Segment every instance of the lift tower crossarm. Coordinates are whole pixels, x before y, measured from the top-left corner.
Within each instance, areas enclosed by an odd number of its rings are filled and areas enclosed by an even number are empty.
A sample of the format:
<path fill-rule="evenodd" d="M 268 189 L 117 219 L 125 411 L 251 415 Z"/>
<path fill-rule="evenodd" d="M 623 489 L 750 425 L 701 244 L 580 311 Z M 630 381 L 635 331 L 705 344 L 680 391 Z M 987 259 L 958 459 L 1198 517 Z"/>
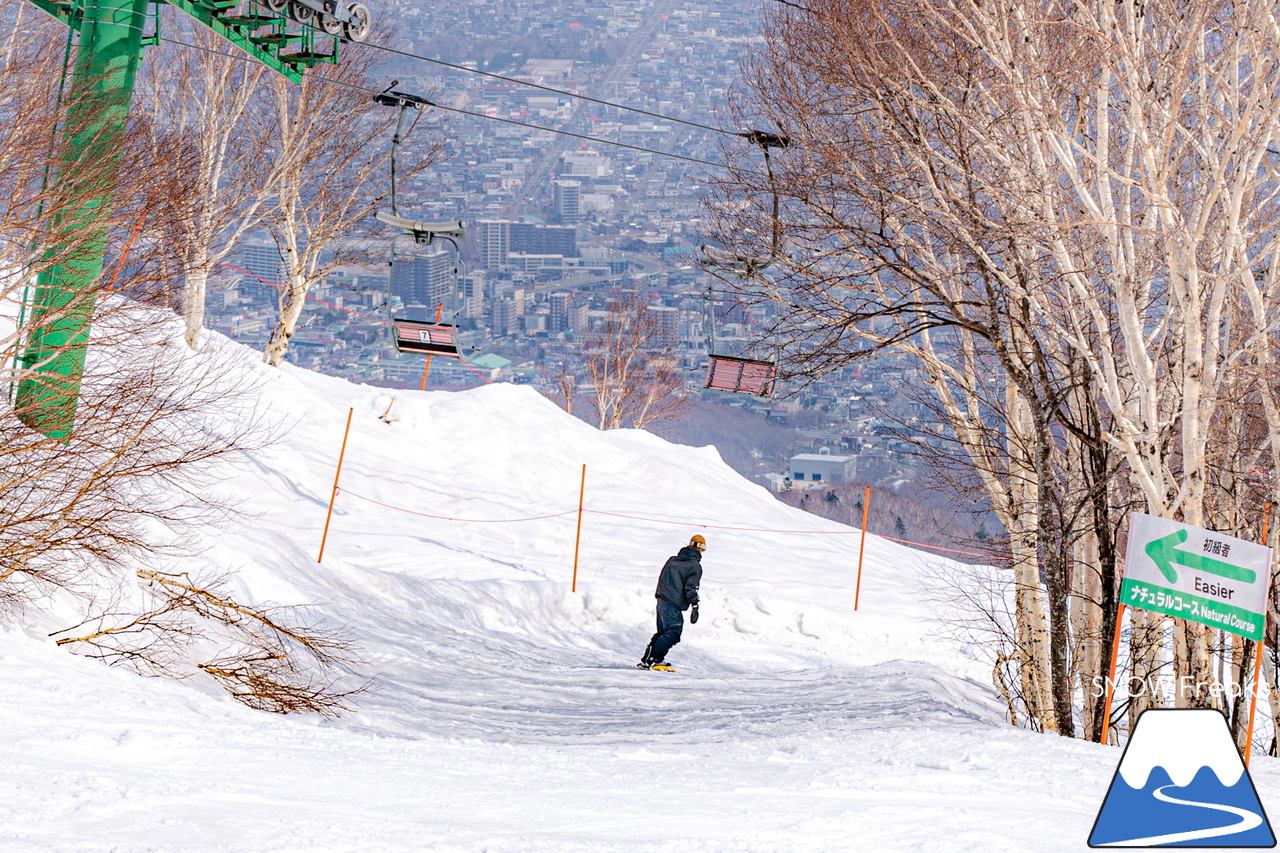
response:
<path fill-rule="evenodd" d="M 55 2 L 55 0 L 29 0 L 34 5 L 52 17 L 79 32 L 82 13 L 73 16 L 73 6 L 68 3 Z"/>
<path fill-rule="evenodd" d="M 221 37 L 242 50 L 251 58 L 260 62 L 296 84 L 300 84 L 303 76 L 300 66 L 314 64 L 315 60 L 309 59 L 286 61 L 275 51 L 254 41 L 251 34 L 257 27 L 243 25 L 233 17 L 225 20 L 221 16 L 225 11 L 185 0 L 160 0 L 186 14 Z M 83 17 L 83 8 L 57 0 L 28 0 L 34 5 L 58 21 L 79 31 Z M 284 26 L 284 18 L 270 17 L 263 21 L 278 21 Z"/>
<path fill-rule="evenodd" d="M 247 32 L 239 27 L 226 25 L 219 17 L 224 11 L 186 0 L 163 0 L 170 5 L 186 14 L 245 52 L 249 56 L 281 74 L 295 84 L 301 84 L 303 75 L 297 64 L 285 62 L 270 47 L 253 42 L 250 37 L 251 29 Z"/>

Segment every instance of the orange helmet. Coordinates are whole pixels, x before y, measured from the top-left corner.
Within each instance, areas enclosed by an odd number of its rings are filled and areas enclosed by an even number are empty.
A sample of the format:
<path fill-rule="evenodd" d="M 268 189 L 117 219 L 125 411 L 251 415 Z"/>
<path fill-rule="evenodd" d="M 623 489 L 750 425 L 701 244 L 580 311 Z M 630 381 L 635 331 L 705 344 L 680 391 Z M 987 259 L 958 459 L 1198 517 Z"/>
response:
<path fill-rule="evenodd" d="M 695 534 L 691 539 L 689 545 L 700 551 L 705 551 L 706 547 L 706 540 L 701 534 Z"/>

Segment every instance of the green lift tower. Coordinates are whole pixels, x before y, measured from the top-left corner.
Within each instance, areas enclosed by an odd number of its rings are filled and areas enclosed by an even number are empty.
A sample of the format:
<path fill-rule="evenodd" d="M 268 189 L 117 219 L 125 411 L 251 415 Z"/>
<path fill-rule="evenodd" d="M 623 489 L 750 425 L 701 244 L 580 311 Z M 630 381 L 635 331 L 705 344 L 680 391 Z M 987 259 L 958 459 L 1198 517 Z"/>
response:
<path fill-rule="evenodd" d="M 31 0 L 35 5 L 74 30 L 79 37 L 55 176 L 66 196 L 77 199 L 75 206 L 56 215 L 49 228 L 53 244 L 75 245 L 55 267 L 39 276 L 24 327 L 23 376 L 18 388 L 16 409 L 26 425 L 54 438 L 67 438 L 73 428 L 96 290 L 102 274 L 107 238 L 107 214 L 115 194 L 120 154 L 137 71 L 146 41 L 144 33 L 154 0 Z M 162 0 L 297 84 L 305 69 L 323 62 L 337 63 L 340 40 L 363 41 L 370 31 L 370 11 L 361 2 L 344 6 L 334 0 Z M 77 162 L 95 163 L 91 178 L 76 174 Z M 159 21 L 159 2 L 153 15 Z"/>

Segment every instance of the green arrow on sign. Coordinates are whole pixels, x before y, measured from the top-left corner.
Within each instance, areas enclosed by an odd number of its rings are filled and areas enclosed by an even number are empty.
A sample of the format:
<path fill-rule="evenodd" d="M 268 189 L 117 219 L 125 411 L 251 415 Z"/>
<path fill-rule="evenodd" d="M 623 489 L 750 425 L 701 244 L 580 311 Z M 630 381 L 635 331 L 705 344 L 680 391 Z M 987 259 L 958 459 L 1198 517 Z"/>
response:
<path fill-rule="evenodd" d="M 1256 583 L 1257 572 L 1198 554 L 1179 550 L 1175 547 L 1187 541 L 1188 533 L 1184 530 L 1179 530 L 1147 544 L 1144 549 L 1166 579 L 1171 583 L 1177 581 L 1177 571 L 1172 567 L 1174 563 L 1207 573 L 1250 584 Z"/>

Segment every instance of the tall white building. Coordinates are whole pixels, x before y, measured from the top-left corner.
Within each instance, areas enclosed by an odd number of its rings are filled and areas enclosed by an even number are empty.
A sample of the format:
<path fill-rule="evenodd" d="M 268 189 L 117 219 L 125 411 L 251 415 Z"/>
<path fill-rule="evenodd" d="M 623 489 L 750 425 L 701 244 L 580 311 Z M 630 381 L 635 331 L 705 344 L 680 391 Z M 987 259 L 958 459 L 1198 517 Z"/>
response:
<path fill-rule="evenodd" d="M 572 294 L 565 292 L 555 292 L 550 295 L 549 301 L 550 313 L 548 330 L 553 333 L 570 331 L 570 313 L 572 302 Z"/>
<path fill-rule="evenodd" d="M 556 218 L 558 222 L 565 225 L 578 223 L 581 218 L 581 185 L 580 181 L 564 180 L 553 181 L 554 209 Z"/>
<path fill-rule="evenodd" d="M 240 266 L 254 277 L 259 277 L 252 280 L 264 279 L 273 284 L 279 283 L 283 275 L 283 261 L 276 245 L 272 244 L 245 244 L 241 250 L 240 257 Z"/>
<path fill-rule="evenodd" d="M 576 227 L 568 226 L 552 226 L 507 220 L 486 219 L 478 221 L 481 250 L 481 266 L 490 270 L 501 269 L 508 266 L 511 255 L 558 255 L 564 257 L 577 257 Z"/>
<path fill-rule="evenodd" d="M 680 313 L 678 308 L 662 306 L 648 306 L 647 313 L 656 320 L 660 330 L 662 345 L 675 348 L 679 343 L 679 325 Z"/>
<path fill-rule="evenodd" d="M 453 269 L 453 260 L 450 254 L 441 253 L 433 256 L 420 257 L 398 256 L 392 272 L 392 293 L 400 298 L 405 305 L 419 305 L 429 307 L 434 320 L 434 308 L 442 304 L 444 313 L 452 313 Z"/>
<path fill-rule="evenodd" d="M 486 274 L 483 270 L 476 270 L 468 273 L 463 278 L 460 285 L 461 296 L 460 315 L 467 318 L 477 318 L 482 316 Z"/>
<path fill-rule="evenodd" d="M 505 263 L 510 249 L 510 228 L 511 222 L 507 220 L 482 220 L 478 221 L 482 266 L 487 269 L 497 269 Z"/>

